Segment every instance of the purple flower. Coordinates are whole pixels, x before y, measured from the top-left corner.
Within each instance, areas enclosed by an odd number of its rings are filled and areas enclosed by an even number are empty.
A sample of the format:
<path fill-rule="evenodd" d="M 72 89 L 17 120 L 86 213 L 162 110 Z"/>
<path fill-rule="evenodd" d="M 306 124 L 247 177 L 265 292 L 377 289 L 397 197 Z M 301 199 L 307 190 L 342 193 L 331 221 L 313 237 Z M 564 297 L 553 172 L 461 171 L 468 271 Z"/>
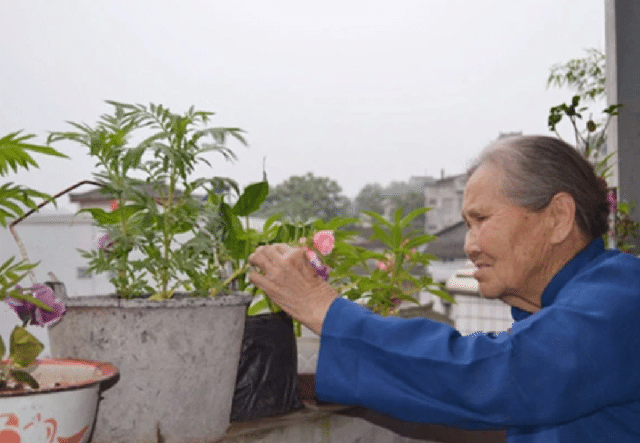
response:
<path fill-rule="evenodd" d="M 43 326 L 51 325 L 58 321 L 65 312 L 65 308 L 63 304 L 60 300 L 56 299 L 53 290 L 48 286 L 41 284 L 34 284 L 31 289 L 35 297 L 53 309 L 50 313 L 40 308 L 34 306 L 35 310 L 33 319 L 32 320 L 32 324 Z"/>
<path fill-rule="evenodd" d="M 21 319 L 24 322 L 30 322 L 30 324 L 41 326 L 47 326 L 53 324 L 59 320 L 65 312 L 65 308 L 63 304 L 60 300 L 56 299 L 53 290 L 49 287 L 43 284 L 36 283 L 30 288 L 26 290 L 31 292 L 35 298 L 52 308 L 51 312 L 46 311 L 25 300 L 20 300 L 9 297 L 6 297 L 5 300 Z M 25 291 L 17 285 L 17 290 Z"/>
<path fill-rule="evenodd" d="M 324 279 L 326 281 L 329 277 L 330 268 L 322 263 L 315 252 L 307 250 L 307 254 L 308 258 L 311 265 L 315 271 L 317 275 Z"/>
<path fill-rule="evenodd" d="M 98 239 L 98 248 L 101 249 L 105 249 L 106 252 L 109 248 L 113 246 L 113 240 L 112 242 L 110 236 L 108 233 L 103 235 Z"/>

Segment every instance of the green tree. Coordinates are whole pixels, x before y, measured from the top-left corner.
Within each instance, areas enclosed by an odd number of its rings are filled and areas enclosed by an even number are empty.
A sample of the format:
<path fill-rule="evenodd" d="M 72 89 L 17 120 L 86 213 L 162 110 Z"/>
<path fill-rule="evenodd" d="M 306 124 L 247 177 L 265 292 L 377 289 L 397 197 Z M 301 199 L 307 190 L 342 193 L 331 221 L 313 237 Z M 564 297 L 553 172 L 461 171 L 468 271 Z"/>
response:
<path fill-rule="evenodd" d="M 576 142 L 576 146 L 585 157 L 594 164 L 596 171 L 604 178 L 609 177 L 611 168 L 610 161 L 615 152 L 607 152 L 606 145 L 606 134 L 608 125 L 613 117 L 619 114 L 622 104 L 614 104 L 602 110 L 602 117 L 594 119 L 591 114 L 583 129 L 577 124 L 589 107 L 580 104 L 581 100 L 594 102 L 603 100 L 605 96 L 605 55 L 597 49 L 586 49 L 587 56 L 583 58 L 573 59 L 566 63 L 552 66 L 547 82 L 547 87 L 551 86 L 562 87 L 567 86 L 575 92 L 570 103 L 563 103 L 550 109 L 548 120 L 549 129 L 555 132 L 560 137 L 555 127 L 567 116 L 573 128 Z M 629 252 L 636 248 L 634 244 L 627 242 L 632 238 L 639 239 L 640 224 L 631 217 L 636 202 L 617 201 L 614 193 L 615 206 L 613 222 L 615 229 L 615 244 L 617 248 L 625 252 Z"/>
<path fill-rule="evenodd" d="M 327 177 L 316 177 L 310 172 L 303 176 L 292 176 L 269 191 L 269 195 L 260 209 L 259 214 L 265 216 L 270 216 L 278 213 L 292 221 L 308 221 L 314 219 L 319 219 L 327 221 L 337 216 L 344 215 L 347 211 L 350 203 L 348 198 L 342 194 L 342 189 L 337 182 Z"/>
<path fill-rule="evenodd" d="M 547 88 L 551 86 L 560 87 L 567 87 L 575 92 L 570 103 L 563 103 L 550 109 L 548 120 L 549 129 L 555 132 L 558 137 L 560 137 L 556 127 L 566 116 L 573 128 L 577 147 L 585 157 L 591 161 L 601 175 L 605 176 L 608 170 L 608 161 L 611 155 L 606 155 L 606 131 L 612 116 L 618 115 L 621 105 L 612 105 L 603 110 L 602 118 L 594 118 L 590 109 L 580 102 L 595 102 L 602 101 L 605 97 L 605 56 L 601 51 L 592 48 L 586 50 L 587 54 L 584 58 L 573 59 L 563 64 L 552 65 L 547 82 Z M 578 126 L 585 112 L 589 112 L 589 117 L 583 129 Z"/>
<path fill-rule="evenodd" d="M 572 59 L 566 63 L 553 65 L 550 70 L 549 76 L 547 80 L 547 87 L 551 86 L 562 87 L 567 86 L 575 91 L 579 93 L 580 97 L 586 100 L 597 100 L 605 97 L 605 57 L 603 53 L 595 48 L 586 49 L 587 56 L 583 58 Z"/>
<path fill-rule="evenodd" d="M 383 194 L 383 189 L 381 185 L 377 183 L 372 184 L 368 184 L 363 187 L 355 198 L 356 204 L 356 209 L 358 212 L 367 211 L 383 214 L 384 210 L 383 202 L 385 198 Z"/>

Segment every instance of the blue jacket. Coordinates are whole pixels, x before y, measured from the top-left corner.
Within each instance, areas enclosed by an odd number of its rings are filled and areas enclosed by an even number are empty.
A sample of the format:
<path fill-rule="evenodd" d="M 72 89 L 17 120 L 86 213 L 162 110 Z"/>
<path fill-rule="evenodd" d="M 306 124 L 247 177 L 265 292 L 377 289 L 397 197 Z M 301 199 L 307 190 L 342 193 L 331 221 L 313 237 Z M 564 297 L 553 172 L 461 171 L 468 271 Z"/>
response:
<path fill-rule="evenodd" d="M 507 429 L 507 442 L 640 442 L 640 259 L 614 250 L 606 250 L 600 237 L 591 243 L 555 275 L 543 292 L 541 309 L 534 315 L 512 307 L 515 322 L 510 332 L 461 336 L 454 328 L 426 319 L 383 318 L 341 297 L 333 302 L 323 323 L 316 379 L 317 394 L 320 399 L 337 403 L 361 405 L 408 422 L 433 423 L 468 429 Z"/>

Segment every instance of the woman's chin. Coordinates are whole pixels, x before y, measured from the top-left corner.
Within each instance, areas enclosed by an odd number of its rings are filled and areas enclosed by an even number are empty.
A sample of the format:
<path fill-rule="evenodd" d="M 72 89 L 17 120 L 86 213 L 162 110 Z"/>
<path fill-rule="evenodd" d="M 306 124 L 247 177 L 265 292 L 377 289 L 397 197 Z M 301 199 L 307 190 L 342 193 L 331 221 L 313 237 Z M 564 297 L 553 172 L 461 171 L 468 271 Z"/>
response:
<path fill-rule="evenodd" d="M 500 297 L 502 293 L 489 285 L 484 284 L 480 283 L 479 286 L 479 290 L 480 294 L 483 298 L 490 299 L 496 299 Z"/>

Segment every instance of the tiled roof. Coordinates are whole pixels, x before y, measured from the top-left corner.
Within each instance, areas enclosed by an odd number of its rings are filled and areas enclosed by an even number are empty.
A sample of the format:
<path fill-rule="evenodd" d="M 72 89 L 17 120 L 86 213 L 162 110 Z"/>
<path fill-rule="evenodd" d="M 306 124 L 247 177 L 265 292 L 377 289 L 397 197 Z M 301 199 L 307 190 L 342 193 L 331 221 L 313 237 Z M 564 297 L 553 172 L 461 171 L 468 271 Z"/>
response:
<path fill-rule="evenodd" d="M 436 233 L 435 234 L 438 238 L 427 244 L 426 252 L 436 255 L 440 259 L 448 259 L 467 258 L 467 257 L 464 251 L 464 243 L 467 229 L 463 221 L 460 221 L 443 229 Z"/>

